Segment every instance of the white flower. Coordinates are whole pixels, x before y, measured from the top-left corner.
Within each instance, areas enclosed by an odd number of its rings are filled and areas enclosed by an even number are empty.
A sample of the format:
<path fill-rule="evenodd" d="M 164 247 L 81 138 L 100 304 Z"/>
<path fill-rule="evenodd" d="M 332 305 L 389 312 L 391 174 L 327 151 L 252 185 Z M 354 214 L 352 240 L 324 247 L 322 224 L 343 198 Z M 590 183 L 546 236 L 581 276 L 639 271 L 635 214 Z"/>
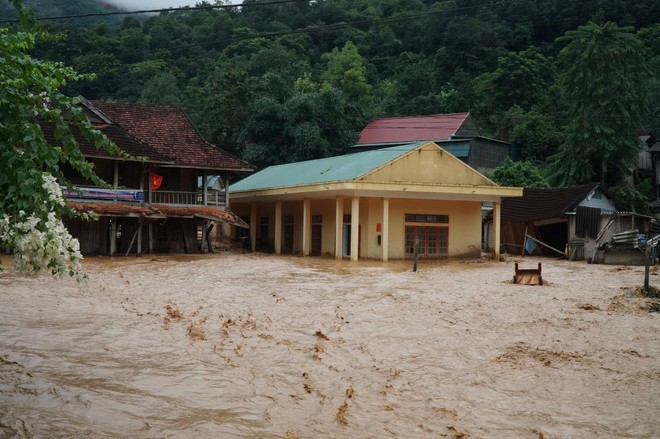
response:
<path fill-rule="evenodd" d="M 55 178 L 48 174 L 44 173 L 42 186 L 48 194 L 48 199 L 36 207 L 35 211 L 28 216 L 25 211 L 20 211 L 15 219 L 5 214 L 0 219 L 0 244 L 5 247 L 13 248 L 16 266 L 19 271 L 25 274 L 36 274 L 44 270 L 50 270 L 53 275 L 76 274 L 81 270 L 80 262 L 82 258 L 78 240 L 72 237 L 62 222 L 57 216 L 53 210 L 56 205 L 64 205 L 64 200 L 61 189 Z"/>

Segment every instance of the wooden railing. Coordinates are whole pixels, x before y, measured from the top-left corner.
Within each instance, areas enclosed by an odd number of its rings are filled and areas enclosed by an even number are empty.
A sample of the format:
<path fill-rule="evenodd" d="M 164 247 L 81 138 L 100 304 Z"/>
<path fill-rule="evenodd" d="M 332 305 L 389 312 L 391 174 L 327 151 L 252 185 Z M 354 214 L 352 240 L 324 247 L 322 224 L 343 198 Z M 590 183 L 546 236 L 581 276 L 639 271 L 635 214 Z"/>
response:
<path fill-rule="evenodd" d="M 145 200 L 154 204 L 196 205 L 204 205 L 204 198 L 203 193 L 199 192 L 167 191 L 158 190 L 151 193 L 150 196 L 150 200 Z M 215 206 L 225 206 L 225 192 L 220 192 L 212 191 L 207 193 L 207 200 L 206 205 Z"/>
<path fill-rule="evenodd" d="M 89 187 L 76 187 L 75 191 L 64 191 L 65 196 L 70 199 L 76 199 L 99 202 L 100 201 L 112 202 L 123 201 L 142 203 L 163 204 L 168 204 L 186 206 L 198 206 L 205 205 L 204 200 L 204 194 L 200 192 L 171 191 L 157 190 L 150 193 L 145 191 L 129 189 L 118 190 Z M 225 192 L 213 191 L 208 191 L 206 199 L 206 205 L 211 206 L 226 206 Z"/>

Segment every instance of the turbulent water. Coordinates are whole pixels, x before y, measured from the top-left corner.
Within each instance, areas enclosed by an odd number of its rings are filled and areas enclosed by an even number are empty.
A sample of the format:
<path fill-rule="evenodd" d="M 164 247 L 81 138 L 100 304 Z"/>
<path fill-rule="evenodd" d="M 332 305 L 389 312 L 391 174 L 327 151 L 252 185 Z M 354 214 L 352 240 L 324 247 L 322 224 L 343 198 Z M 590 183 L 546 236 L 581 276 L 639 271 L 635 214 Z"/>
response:
<path fill-rule="evenodd" d="M 594 265 L 578 262 L 542 260 L 545 286 L 513 285 L 513 261 L 422 263 L 415 274 L 407 262 L 358 262 L 241 254 L 195 256 L 86 259 L 89 281 L 82 283 L 45 277 L 25 279 L 12 272 L 7 258 L 0 276 L 0 438 L 374 438 L 643 438 L 660 437 L 660 314 L 648 312 L 649 300 L 636 296 L 634 287 L 643 283 L 643 269 Z M 537 259 L 523 259 L 520 266 L 536 267 Z"/>

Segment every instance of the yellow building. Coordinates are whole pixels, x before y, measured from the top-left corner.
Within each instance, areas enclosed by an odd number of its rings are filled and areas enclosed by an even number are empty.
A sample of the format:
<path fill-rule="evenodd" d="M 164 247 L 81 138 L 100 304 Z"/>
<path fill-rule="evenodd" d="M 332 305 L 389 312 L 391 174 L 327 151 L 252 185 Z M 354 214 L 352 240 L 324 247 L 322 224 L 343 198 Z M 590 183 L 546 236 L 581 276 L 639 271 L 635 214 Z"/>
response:
<path fill-rule="evenodd" d="M 424 258 L 477 257 L 481 255 L 482 202 L 492 202 L 495 222 L 495 249 L 499 249 L 499 218 L 501 198 L 522 196 L 522 188 L 501 187 L 432 142 L 417 142 L 404 145 L 328 158 L 268 167 L 229 187 L 232 211 L 250 224 L 248 239 L 252 250 L 267 248 L 278 254 L 293 253 L 305 255 L 332 255 L 337 258 L 365 258 L 385 260 L 412 257 L 417 239 L 419 256 Z"/>

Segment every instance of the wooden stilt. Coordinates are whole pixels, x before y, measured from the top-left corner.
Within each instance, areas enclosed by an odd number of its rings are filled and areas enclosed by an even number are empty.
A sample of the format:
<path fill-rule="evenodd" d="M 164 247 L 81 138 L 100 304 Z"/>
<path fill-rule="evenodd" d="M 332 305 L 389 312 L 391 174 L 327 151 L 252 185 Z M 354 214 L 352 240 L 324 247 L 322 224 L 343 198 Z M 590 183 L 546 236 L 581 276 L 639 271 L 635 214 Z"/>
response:
<path fill-rule="evenodd" d="M 140 256 L 142 252 L 142 227 L 143 225 L 141 221 L 138 228 L 137 241 L 137 255 L 135 256 Z"/>
<path fill-rule="evenodd" d="M 139 226 L 134 233 L 131 241 L 129 245 L 125 256 L 128 256 L 136 239 L 137 236 L 140 229 Z"/>
<path fill-rule="evenodd" d="M 214 252 L 211 239 L 211 232 L 214 227 L 214 225 L 213 223 L 209 223 L 208 230 L 206 234 L 206 237 L 208 245 L 208 249 L 209 253 L 214 253 Z"/>

